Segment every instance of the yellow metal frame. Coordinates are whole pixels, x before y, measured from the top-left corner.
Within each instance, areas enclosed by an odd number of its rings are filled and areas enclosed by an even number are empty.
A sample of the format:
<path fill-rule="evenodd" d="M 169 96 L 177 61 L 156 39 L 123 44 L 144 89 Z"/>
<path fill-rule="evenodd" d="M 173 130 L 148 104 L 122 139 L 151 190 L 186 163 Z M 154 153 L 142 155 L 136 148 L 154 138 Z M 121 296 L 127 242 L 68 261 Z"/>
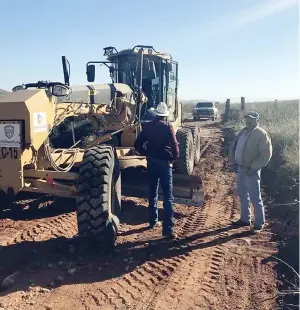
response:
<path fill-rule="evenodd" d="M 78 177 L 78 172 L 61 172 L 44 169 L 46 170 L 38 169 L 23 169 L 24 186 L 21 191 L 38 193 L 42 193 L 64 197 L 73 197 L 77 196 L 76 184 Z M 146 168 L 147 166 L 146 158 L 144 156 L 128 155 L 134 150 L 130 148 L 117 148 L 116 151 L 121 169 L 124 169 L 132 167 L 142 167 Z M 66 166 L 69 164 L 73 155 L 66 150 L 65 152 L 56 153 L 52 155 L 55 162 Z M 79 167 L 83 158 L 84 150 L 80 150 L 76 154 L 76 160 L 75 158 L 74 168 Z"/>
<path fill-rule="evenodd" d="M 139 128 L 134 123 L 132 117 L 135 103 L 125 98 L 115 98 L 117 106 L 122 108 L 117 115 L 110 114 L 107 110 L 107 105 L 93 105 L 75 102 L 58 102 L 46 89 L 33 89 L 16 91 L 0 99 L 0 123 L 20 123 L 21 146 L 11 151 L 15 154 L 0 160 L 0 189 L 10 194 L 15 194 L 21 191 L 28 192 L 48 194 L 60 197 L 74 197 L 78 195 L 76 187 L 78 178 L 78 168 L 82 162 L 85 150 L 76 147 L 76 143 L 71 149 L 51 149 L 48 139 L 52 128 L 56 127 L 67 118 L 73 116 L 83 116 L 91 118 L 95 133 L 107 130 L 113 131 L 112 133 L 104 134 L 90 142 L 89 147 L 111 140 L 113 135 L 121 132 L 121 147 L 116 147 L 116 154 L 119 160 L 120 167 L 124 172 L 129 168 L 140 167 L 147 168 L 147 162 L 145 157 L 136 155 L 133 146 Z M 200 184 L 201 180 L 194 180 L 189 176 L 182 176 L 174 174 L 174 193 L 182 193 L 181 197 L 190 197 L 183 200 L 174 199 L 186 203 L 190 200 L 195 205 L 203 202 L 197 195 L 203 193 L 193 189 Z M 175 132 L 181 127 L 181 104 L 178 104 L 178 113 L 176 119 L 172 124 Z M 127 187 L 122 181 L 122 193 L 131 192 L 135 189 L 129 185 L 130 180 Z M 101 124 L 96 116 L 101 116 L 105 117 L 105 122 Z M 36 118 L 42 115 L 42 120 Z M 136 191 L 135 196 L 140 195 Z"/>

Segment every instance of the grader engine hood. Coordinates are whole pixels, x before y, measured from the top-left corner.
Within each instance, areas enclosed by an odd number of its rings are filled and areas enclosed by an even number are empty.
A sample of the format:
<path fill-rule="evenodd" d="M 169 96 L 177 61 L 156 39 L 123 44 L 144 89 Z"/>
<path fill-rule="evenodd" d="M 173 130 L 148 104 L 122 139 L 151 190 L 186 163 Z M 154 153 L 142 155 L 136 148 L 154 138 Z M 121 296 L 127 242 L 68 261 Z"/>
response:
<path fill-rule="evenodd" d="M 67 97 L 63 97 L 60 101 L 58 98 L 58 104 L 59 101 L 68 102 L 81 102 L 93 104 L 104 104 L 111 105 L 111 103 L 117 93 L 121 94 L 129 100 L 133 92 L 131 88 L 128 85 L 120 83 L 115 83 L 113 84 L 101 84 L 85 85 L 71 86 L 72 90 L 70 95 Z"/>

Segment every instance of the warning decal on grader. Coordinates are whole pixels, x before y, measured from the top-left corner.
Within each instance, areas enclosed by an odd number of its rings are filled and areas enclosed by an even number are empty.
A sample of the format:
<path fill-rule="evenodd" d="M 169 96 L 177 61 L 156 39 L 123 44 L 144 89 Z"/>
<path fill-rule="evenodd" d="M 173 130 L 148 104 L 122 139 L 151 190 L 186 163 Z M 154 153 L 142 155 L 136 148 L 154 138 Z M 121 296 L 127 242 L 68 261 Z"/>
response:
<path fill-rule="evenodd" d="M 20 128 L 20 124 L 16 124 L 0 123 L 0 147 L 20 147 L 21 145 Z"/>
<path fill-rule="evenodd" d="M 93 96 L 97 94 L 98 93 L 97 90 L 93 89 L 90 89 L 88 92 L 89 96 Z"/>
<path fill-rule="evenodd" d="M 46 132 L 47 130 L 47 120 L 46 113 L 44 112 L 41 112 L 37 113 L 33 113 L 33 130 L 35 133 L 40 132 Z"/>

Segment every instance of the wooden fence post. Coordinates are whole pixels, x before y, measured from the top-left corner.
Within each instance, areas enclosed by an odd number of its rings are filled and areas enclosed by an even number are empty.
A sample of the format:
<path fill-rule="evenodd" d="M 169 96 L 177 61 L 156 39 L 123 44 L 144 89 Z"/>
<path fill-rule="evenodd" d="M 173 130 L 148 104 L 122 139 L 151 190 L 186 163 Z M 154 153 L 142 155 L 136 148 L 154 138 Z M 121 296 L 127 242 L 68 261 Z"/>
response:
<path fill-rule="evenodd" d="M 224 116 L 224 120 L 226 123 L 229 119 L 230 109 L 230 99 L 228 99 L 226 100 L 225 111 Z"/>
<path fill-rule="evenodd" d="M 243 112 L 244 114 L 245 108 L 245 97 L 241 97 L 241 112 Z"/>

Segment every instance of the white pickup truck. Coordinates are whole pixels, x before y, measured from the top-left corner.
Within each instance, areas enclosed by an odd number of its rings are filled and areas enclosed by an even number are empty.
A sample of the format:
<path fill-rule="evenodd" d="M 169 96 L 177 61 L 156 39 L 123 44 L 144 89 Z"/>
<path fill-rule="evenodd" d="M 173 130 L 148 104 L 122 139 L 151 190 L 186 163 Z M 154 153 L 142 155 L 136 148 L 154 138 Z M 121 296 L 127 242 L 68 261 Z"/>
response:
<path fill-rule="evenodd" d="M 213 102 L 198 102 L 193 110 L 193 118 L 194 120 L 205 119 L 211 119 L 214 121 L 218 118 L 219 114 L 218 108 L 217 108 L 215 103 Z"/>

